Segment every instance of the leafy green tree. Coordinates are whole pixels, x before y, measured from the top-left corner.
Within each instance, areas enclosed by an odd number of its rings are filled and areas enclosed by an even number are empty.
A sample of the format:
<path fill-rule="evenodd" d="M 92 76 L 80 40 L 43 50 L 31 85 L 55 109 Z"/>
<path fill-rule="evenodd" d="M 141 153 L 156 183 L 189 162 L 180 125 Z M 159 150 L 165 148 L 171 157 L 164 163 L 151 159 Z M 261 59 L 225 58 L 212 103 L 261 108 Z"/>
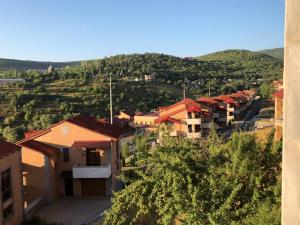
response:
<path fill-rule="evenodd" d="M 164 145 L 156 149 L 145 167 L 139 170 L 135 170 L 133 175 L 126 179 L 126 187 L 114 195 L 112 209 L 105 215 L 105 224 L 157 224 L 170 225 L 176 222 L 183 224 L 210 224 L 214 225 L 229 224 L 261 224 L 280 225 L 280 168 L 281 144 L 274 142 L 274 137 L 272 133 L 265 143 L 261 143 L 253 136 L 236 133 L 228 143 L 223 143 L 213 132 L 207 140 L 201 139 L 201 141 L 167 137 L 164 141 Z"/>

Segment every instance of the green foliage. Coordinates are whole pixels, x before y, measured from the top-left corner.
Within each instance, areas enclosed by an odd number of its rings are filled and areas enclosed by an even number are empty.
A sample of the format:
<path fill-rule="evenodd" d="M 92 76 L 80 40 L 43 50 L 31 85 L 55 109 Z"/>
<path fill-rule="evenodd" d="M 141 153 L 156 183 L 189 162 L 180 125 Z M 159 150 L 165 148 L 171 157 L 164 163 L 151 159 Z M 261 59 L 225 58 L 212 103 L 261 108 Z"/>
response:
<path fill-rule="evenodd" d="M 265 98 L 270 98 L 274 92 L 274 88 L 270 85 L 272 84 L 265 83 L 262 83 L 259 88 L 259 92 L 262 97 Z"/>
<path fill-rule="evenodd" d="M 113 92 L 113 108 L 115 115 L 119 110 L 140 111 L 149 111 L 158 107 L 171 104 L 182 99 L 182 90 L 184 79 L 186 82 L 187 96 L 194 98 L 208 94 L 209 90 L 211 95 L 215 95 L 233 92 L 239 90 L 253 88 L 258 88 L 261 82 L 268 82 L 281 76 L 282 63 L 275 59 L 266 55 L 248 51 L 235 50 L 216 53 L 211 56 L 203 57 L 199 60 L 194 58 L 189 59 L 176 57 L 168 55 L 151 53 L 124 55 L 119 55 L 99 60 L 85 61 L 78 65 L 59 68 L 48 74 L 35 70 L 20 71 L 16 70 L 0 71 L 0 78 L 22 78 L 25 82 L 21 83 L 1 84 L 0 93 L 0 117 L 10 118 L 7 123 L 0 124 L 0 136 L 6 126 L 17 130 L 18 139 L 22 137 L 23 130 L 31 129 L 43 129 L 50 124 L 67 117 L 78 114 L 87 114 L 109 118 L 109 92 L 108 75 L 112 74 Z M 155 74 L 155 80 L 147 83 L 143 79 L 145 74 Z M 10 63 L 12 69 L 16 64 Z M 139 77 L 139 81 L 134 80 Z"/>
<path fill-rule="evenodd" d="M 265 143 L 261 143 L 252 136 L 235 133 L 229 143 L 223 143 L 216 134 L 212 133 L 207 141 L 203 140 L 198 141 L 179 138 L 167 137 L 163 146 L 157 148 L 149 159 L 146 167 L 130 173 L 130 177 L 125 174 L 121 175 L 126 181 L 126 187 L 114 195 L 112 209 L 105 215 L 105 224 L 158 224 L 169 225 L 178 222 L 182 224 L 210 224 L 215 225 L 220 224 L 257 224 L 280 225 L 280 173 L 281 143 L 275 143 L 273 133 Z"/>
<path fill-rule="evenodd" d="M 271 49 L 261 50 L 260 52 L 271 56 L 280 60 L 283 62 L 284 56 L 284 48 L 273 48 L 275 49 Z"/>

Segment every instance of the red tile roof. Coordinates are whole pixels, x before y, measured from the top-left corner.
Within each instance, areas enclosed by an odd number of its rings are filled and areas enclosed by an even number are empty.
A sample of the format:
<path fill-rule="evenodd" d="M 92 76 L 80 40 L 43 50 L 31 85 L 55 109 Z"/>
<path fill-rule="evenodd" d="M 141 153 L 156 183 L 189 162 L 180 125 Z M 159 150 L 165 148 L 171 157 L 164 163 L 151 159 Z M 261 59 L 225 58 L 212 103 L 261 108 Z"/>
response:
<path fill-rule="evenodd" d="M 123 128 L 113 125 L 112 125 L 105 120 L 98 120 L 94 117 L 92 116 L 78 115 L 78 116 L 64 120 L 60 121 L 60 122 L 55 124 L 44 130 L 42 130 L 31 135 L 29 137 L 22 140 L 17 143 L 20 144 L 28 140 L 33 139 L 51 131 L 51 127 L 52 128 L 63 123 L 64 122 L 69 122 L 76 125 L 87 129 L 104 135 L 112 138 L 115 139 L 119 138 L 121 136 L 129 134 L 131 132 L 131 128 Z"/>
<path fill-rule="evenodd" d="M 165 121 L 168 121 L 176 123 L 180 123 L 180 121 L 176 120 L 170 116 L 175 115 L 183 111 L 188 111 L 188 112 L 192 111 L 196 111 L 201 112 L 201 107 L 198 103 L 191 99 L 188 98 L 166 107 L 160 108 L 160 112 L 167 112 L 165 115 L 161 116 L 155 120 L 155 123 L 161 123 Z M 175 111 L 168 112 L 168 110 L 169 110 L 178 106 L 179 106 L 182 105 L 182 107 Z"/>
<path fill-rule="evenodd" d="M 273 92 L 273 97 L 284 98 L 284 89 L 283 88 L 279 90 L 274 93 Z"/>
<path fill-rule="evenodd" d="M 45 130 L 30 130 L 26 132 L 25 133 L 25 137 L 26 139 L 36 135 L 37 134 L 42 132 L 43 131 Z"/>
<path fill-rule="evenodd" d="M 211 104 L 218 104 L 218 103 L 215 99 L 208 97 L 200 97 L 202 98 L 198 98 L 197 101 L 198 102 L 203 102 Z"/>
<path fill-rule="evenodd" d="M 32 140 L 28 140 L 20 144 L 22 147 L 26 147 L 39 152 L 48 156 L 53 156 L 59 153 L 60 151 L 59 149 L 44 143 L 38 141 Z"/>
<path fill-rule="evenodd" d="M 0 140 L 0 158 L 3 158 L 8 155 L 20 150 L 20 147 L 16 145 L 5 141 L 1 139 Z"/>
<path fill-rule="evenodd" d="M 195 102 L 194 100 L 187 98 L 185 99 L 180 101 L 176 103 L 169 106 L 163 107 L 158 108 L 161 110 L 159 111 L 165 111 L 180 105 L 188 105 L 189 103 L 193 104 L 197 104 L 200 108 L 200 105 Z"/>
<path fill-rule="evenodd" d="M 66 121 L 88 129 L 107 136 L 111 137 L 116 139 L 123 135 L 129 134 L 128 133 L 132 130 L 129 128 L 121 128 L 104 121 L 100 121 L 95 118 L 96 117 L 90 116 L 80 115 L 75 117 L 67 119 Z"/>
<path fill-rule="evenodd" d="M 238 103 L 234 101 L 234 99 L 226 95 L 222 95 L 220 96 L 214 97 L 215 100 L 223 101 L 229 104 L 233 104 L 238 105 Z"/>

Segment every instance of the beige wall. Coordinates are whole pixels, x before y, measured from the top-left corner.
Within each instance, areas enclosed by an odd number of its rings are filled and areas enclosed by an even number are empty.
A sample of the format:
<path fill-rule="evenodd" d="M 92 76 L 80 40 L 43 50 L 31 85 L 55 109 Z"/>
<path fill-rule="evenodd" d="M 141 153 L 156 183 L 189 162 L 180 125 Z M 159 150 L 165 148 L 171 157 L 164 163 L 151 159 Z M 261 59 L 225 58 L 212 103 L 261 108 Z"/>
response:
<path fill-rule="evenodd" d="M 158 116 L 151 116 L 143 115 L 141 116 L 134 116 L 134 124 L 143 125 L 155 125 L 155 122 L 154 122 L 156 118 L 157 120 Z"/>
<path fill-rule="evenodd" d="M 101 164 L 104 165 L 112 164 L 112 184 L 116 185 L 116 177 L 119 173 L 120 169 L 117 165 L 120 161 L 120 154 L 117 153 L 118 149 L 118 144 L 117 140 L 111 140 L 111 138 L 78 126 L 68 122 L 65 122 L 52 128 L 51 131 L 35 139 L 35 140 L 49 144 L 58 148 L 69 147 L 69 162 L 64 162 L 62 153 L 58 153 L 57 157 L 52 157 L 48 158 L 37 151 L 22 147 L 23 161 L 27 174 L 28 191 L 26 194 L 26 200 L 30 202 L 36 198 L 46 196 L 48 201 L 53 201 L 57 196 L 65 194 L 64 179 L 61 175 L 62 171 L 72 171 L 73 165 L 78 164 L 85 167 L 86 163 L 86 150 L 70 148 L 75 141 L 112 141 L 112 150 L 101 150 Z M 73 179 L 73 191 L 75 196 L 81 196 L 81 179 Z M 106 182 L 108 186 L 107 190 L 111 189 L 110 182 Z M 48 173 L 46 169 L 46 164 L 48 164 Z M 53 191 L 47 191 L 48 189 Z"/>
<path fill-rule="evenodd" d="M 5 157 L 1 159 L 0 160 L 0 172 L 2 172 L 7 169 L 9 168 L 11 169 L 12 187 L 12 199 L 7 200 L 3 205 L 2 200 L 0 200 L 0 225 L 4 224 L 2 219 L 2 209 L 7 203 L 12 201 L 13 202 L 14 212 L 13 216 L 5 223 L 5 225 L 20 225 L 23 219 L 23 208 L 22 189 L 21 185 L 22 181 L 21 168 L 21 153 L 18 151 Z M 1 189 L 0 192 L 1 194 Z"/>
<path fill-rule="evenodd" d="M 300 102 L 300 96 L 299 92 L 300 84 L 300 0 L 286 0 L 285 34 L 285 53 L 284 57 L 285 61 L 284 66 L 284 115 L 283 138 L 283 160 L 282 169 L 283 167 L 282 176 L 282 225 L 299 225 L 300 221 L 300 122 L 299 118 Z"/>
<path fill-rule="evenodd" d="M 279 97 L 275 97 L 274 101 L 275 103 L 275 119 L 282 119 L 283 117 L 283 99 Z"/>
<path fill-rule="evenodd" d="M 23 174 L 24 196 L 24 204 L 26 208 L 32 201 L 38 198 L 44 198 L 48 202 L 52 202 L 56 198 L 59 193 L 60 189 L 57 183 L 58 173 L 55 169 L 55 165 L 57 160 L 55 157 L 48 157 L 41 153 L 31 149 L 22 147 L 22 152 Z"/>

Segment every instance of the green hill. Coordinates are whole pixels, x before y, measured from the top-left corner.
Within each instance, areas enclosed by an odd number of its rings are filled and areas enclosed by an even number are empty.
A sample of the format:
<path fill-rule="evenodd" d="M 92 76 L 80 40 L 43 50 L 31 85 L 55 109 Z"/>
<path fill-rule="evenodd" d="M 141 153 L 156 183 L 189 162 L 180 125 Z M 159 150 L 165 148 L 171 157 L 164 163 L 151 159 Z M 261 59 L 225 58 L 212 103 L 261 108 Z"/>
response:
<path fill-rule="evenodd" d="M 279 59 L 283 61 L 284 57 L 284 48 L 276 48 L 272 49 L 268 49 L 259 51 L 260 52 L 271 56 L 275 58 Z"/>
<path fill-rule="evenodd" d="M 281 61 L 265 54 L 241 50 L 229 50 L 191 59 L 177 57 L 168 55 L 151 53 L 140 54 L 120 55 L 98 60 L 84 61 L 74 66 L 60 68 L 49 74 L 35 70 L 27 71 L 4 70 L 0 72 L 0 78 L 23 78 L 25 83 L 1 84 L 0 93 L 0 115 L 6 119 L 0 122 L 0 133 L 5 137 L 19 137 L 24 130 L 31 129 L 42 129 L 61 119 L 78 113 L 89 114 L 102 117 L 109 117 L 109 92 L 108 75 L 112 74 L 113 90 L 113 103 L 114 115 L 123 109 L 129 110 L 148 111 L 155 108 L 173 103 L 182 99 L 183 83 L 185 79 L 187 96 L 193 98 L 208 94 L 210 88 L 211 95 L 223 94 L 245 89 L 258 88 L 262 82 L 269 82 L 282 76 L 282 65 Z M 144 81 L 145 74 L 154 74 L 156 78 L 152 81 Z"/>
<path fill-rule="evenodd" d="M 10 59 L 0 58 L 0 70 L 14 70 L 12 69 L 21 70 L 35 69 L 38 70 L 46 70 L 50 64 L 51 65 L 55 67 L 53 68 L 59 68 L 64 67 L 68 65 L 71 66 L 80 64 L 80 62 L 75 62 L 77 61 L 71 62 L 43 62 L 26 60 L 22 60 Z"/>

